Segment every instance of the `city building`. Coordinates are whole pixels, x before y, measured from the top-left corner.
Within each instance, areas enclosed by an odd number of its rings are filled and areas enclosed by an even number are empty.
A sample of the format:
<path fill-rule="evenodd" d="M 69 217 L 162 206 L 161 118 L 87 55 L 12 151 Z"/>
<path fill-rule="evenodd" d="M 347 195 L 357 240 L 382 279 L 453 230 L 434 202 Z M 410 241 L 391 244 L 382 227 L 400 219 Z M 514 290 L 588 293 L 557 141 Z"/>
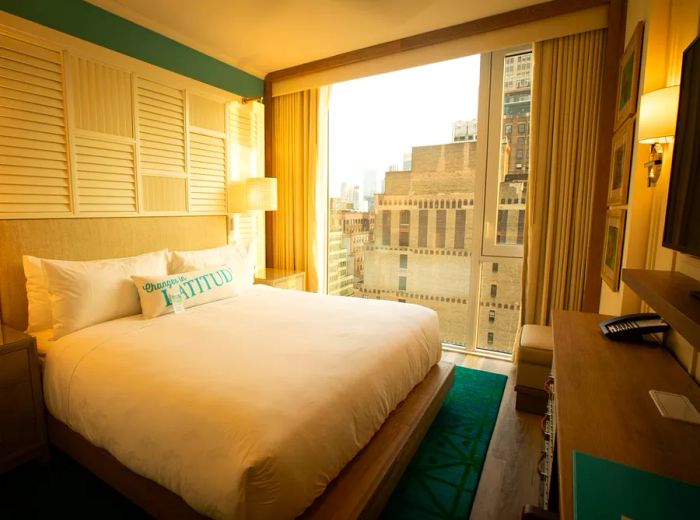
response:
<path fill-rule="evenodd" d="M 328 274 L 327 278 L 328 288 L 327 293 L 333 295 L 352 296 L 354 292 L 354 277 L 352 273 L 348 271 L 348 263 L 349 253 L 347 249 L 343 247 L 343 242 L 342 231 L 329 231 L 328 244 Z"/>
<path fill-rule="evenodd" d="M 453 133 L 453 142 L 475 142 L 477 139 L 477 119 L 467 120 L 461 120 L 453 122 L 452 135 Z"/>
<path fill-rule="evenodd" d="M 362 282 L 355 285 L 355 295 L 420 304 L 438 311 L 443 342 L 461 346 L 470 345 L 468 307 L 469 297 L 476 159 L 476 142 L 461 142 L 448 144 L 412 148 L 412 170 L 386 172 L 384 193 L 377 194 L 374 236 L 364 249 L 364 276 Z M 511 351 L 520 310 L 520 276 L 511 269 L 497 270 L 489 279 L 488 292 L 480 295 L 480 309 L 487 310 L 482 342 L 480 336 L 478 346 L 495 350 Z M 496 311 L 490 322 L 488 310 Z"/>
<path fill-rule="evenodd" d="M 363 251 L 365 246 L 372 238 L 374 226 L 374 213 L 354 210 L 351 202 L 337 198 L 330 198 L 329 222 L 328 269 L 328 290 L 329 294 L 352 295 L 354 291 L 354 285 L 362 280 L 364 259 Z"/>
<path fill-rule="evenodd" d="M 363 198 L 372 197 L 377 191 L 378 177 L 378 173 L 377 169 L 373 168 L 369 168 L 364 171 L 363 178 Z"/>
<path fill-rule="evenodd" d="M 532 54 L 530 51 L 506 56 L 504 66 L 503 101 L 503 122 L 502 131 L 503 143 L 501 159 L 497 239 L 498 244 L 522 245 L 524 240 L 525 204 L 527 193 L 527 181 L 529 172 L 530 132 Z"/>
<path fill-rule="evenodd" d="M 369 241 L 373 239 L 375 216 L 374 212 L 362 211 L 349 211 L 347 210 L 342 212 L 342 236 L 343 246 L 348 252 L 348 264 L 350 267 L 349 272 L 353 273 L 355 283 L 361 282 L 363 278 L 364 266 L 364 250 Z"/>

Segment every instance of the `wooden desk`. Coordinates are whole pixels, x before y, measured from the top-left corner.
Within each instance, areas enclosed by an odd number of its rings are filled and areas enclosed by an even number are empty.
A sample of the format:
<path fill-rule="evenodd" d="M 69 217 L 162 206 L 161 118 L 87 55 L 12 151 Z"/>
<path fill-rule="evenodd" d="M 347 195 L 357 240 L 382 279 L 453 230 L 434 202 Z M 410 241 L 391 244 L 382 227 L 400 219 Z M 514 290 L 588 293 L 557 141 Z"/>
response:
<path fill-rule="evenodd" d="M 700 426 L 662 418 L 648 393 L 651 388 L 685 395 L 700 410 L 700 388 L 665 348 L 610 341 L 601 334 L 598 323 L 607 317 L 595 314 L 564 311 L 555 311 L 553 315 L 554 357 L 554 391 L 556 407 L 556 432 L 559 486 L 559 507 L 562 520 L 573 519 L 573 449 L 642 469 L 700 485 Z"/>

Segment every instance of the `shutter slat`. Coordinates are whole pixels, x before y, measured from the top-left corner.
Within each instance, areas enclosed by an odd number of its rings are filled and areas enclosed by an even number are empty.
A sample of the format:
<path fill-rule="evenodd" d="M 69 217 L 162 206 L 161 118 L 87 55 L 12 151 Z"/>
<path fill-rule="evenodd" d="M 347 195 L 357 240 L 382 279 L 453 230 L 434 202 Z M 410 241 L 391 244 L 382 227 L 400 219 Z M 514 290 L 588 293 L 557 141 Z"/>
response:
<path fill-rule="evenodd" d="M 139 139 L 140 164 L 144 171 L 182 173 L 186 172 L 185 155 L 185 105 L 183 92 L 142 78 L 137 78 L 137 87 Z"/>
<path fill-rule="evenodd" d="M 136 212 L 137 208 L 135 166 L 135 147 L 105 135 L 103 139 L 92 137 L 87 138 L 80 136 L 76 138 L 76 159 L 79 209 L 81 213 Z"/>
<path fill-rule="evenodd" d="M 190 207 L 193 212 L 204 213 L 226 212 L 226 143 L 225 139 L 197 133 L 190 130 Z"/>

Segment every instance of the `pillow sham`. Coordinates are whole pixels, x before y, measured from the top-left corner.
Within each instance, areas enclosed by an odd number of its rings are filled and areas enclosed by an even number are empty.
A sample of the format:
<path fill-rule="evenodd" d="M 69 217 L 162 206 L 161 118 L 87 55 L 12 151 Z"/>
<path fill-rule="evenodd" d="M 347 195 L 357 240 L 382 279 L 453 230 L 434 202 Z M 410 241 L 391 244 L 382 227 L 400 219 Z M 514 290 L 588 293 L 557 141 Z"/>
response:
<path fill-rule="evenodd" d="M 74 331 L 96 324 L 126 316 L 139 314 L 141 310 L 138 292 L 131 278 L 134 275 L 167 275 L 167 250 L 126 258 L 76 262 L 77 261 L 43 260 L 42 264 L 47 277 L 53 323 L 53 339 L 56 340 Z"/>
<path fill-rule="evenodd" d="M 191 251 L 172 251 L 170 255 L 170 273 L 175 274 L 208 269 L 225 265 L 231 266 L 235 274 L 234 283 L 238 289 L 253 285 L 255 268 L 254 261 L 254 252 L 250 244 L 241 244 L 228 245 L 215 248 Z"/>
<path fill-rule="evenodd" d="M 234 284 L 235 275 L 233 267 L 229 265 L 224 265 L 217 267 L 184 273 L 162 276 L 132 276 L 140 297 L 142 313 L 146 318 L 152 318 L 174 311 L 177 304 L 176 300 L 179 296 L 184 308 L 187 308 L 219 300 L 236 296 L 235 283 Z"/>
<path fill-rule="evenodd" d="M 52 321 L 51 306 L 48 289 L 48 284 L 41 258 L 27 255 L 23 255 L 22 259 L 24 272 L 26 280 L 26 288 L 28 304 L 28 323 L 27 332 L 43 331 L 52 327 Z"/>

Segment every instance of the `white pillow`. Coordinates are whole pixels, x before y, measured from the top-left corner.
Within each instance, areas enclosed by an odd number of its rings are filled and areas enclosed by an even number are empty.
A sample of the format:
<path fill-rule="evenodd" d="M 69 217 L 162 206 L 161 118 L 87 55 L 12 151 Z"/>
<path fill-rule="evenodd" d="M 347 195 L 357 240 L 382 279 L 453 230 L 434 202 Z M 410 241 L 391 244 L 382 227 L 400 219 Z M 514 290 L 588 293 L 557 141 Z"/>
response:
<path fill-rule="evenodd" d="M 126 316 L 139 314 L 141 310 L 138 293 L 130 276 L 137 275 L 167 275 L 167 250 L 137 256 L 125 258 L 78 262 L 74 261 L 46 260 L 41 261 L 47 276 L 53 320 L 53 334 L 55 340 L 77 330 L 96 324 Z"/>
<path fill-rule="evenodd" d="M 48 289 L 48 283 L 42 263 L 42 259 L 33 256 L 25 255 L 22 258 L 24 271 L 26 279 L 26 286 L 28 305 L 28 323 L 27 332 L 35 332 L 52 328 L 52 321 L 51 306 Z"/>
<path fill-rule="evenodd" d="M 146 318 L 153 318 L 163 314 L 173 312 L 174 309 L 171 296 L 173 292 L 180 295 L 185 308 L 236 296 L 234 279 L 235 275 L 233 267 L 225 265 L 208 269 L 179 274 L 163 276 L 132 276 L 140 297 L 142 313 Z"/>
<path fill-rule="evenodd" d="M 235 284 L 237 288 L 254 285 L 254 252 L 249 244 L 237 244 L 208 249 L 189 251 L 171 251 L 169 273 L 174 274 L 203 270 L 226 265 L 233 267 Z"/>

